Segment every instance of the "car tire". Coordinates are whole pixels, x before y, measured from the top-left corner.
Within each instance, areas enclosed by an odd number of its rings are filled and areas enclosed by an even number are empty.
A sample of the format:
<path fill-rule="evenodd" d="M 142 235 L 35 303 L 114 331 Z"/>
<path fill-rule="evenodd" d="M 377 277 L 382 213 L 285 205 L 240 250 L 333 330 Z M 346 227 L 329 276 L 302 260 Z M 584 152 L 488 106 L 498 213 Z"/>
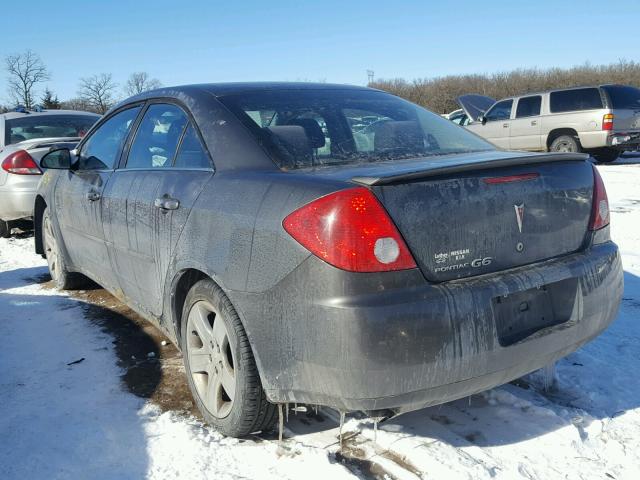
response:
<path fill-rule="evenodd" d="M 63 254 L 60 249 L 59 241 L 56 236 L 56 232 L 52 221 L 49 209 L 44 210 L 42 218 L 42 230 L 43 246 L 51 277 L 57 288 L 64 290 L 69 290 L 78 288 L 82 286 L 86 283 L 86 277 L 74 272 L 70 272 Z"/>
<path fill-rule="evenodd" d="M 10 223 L 6 221 L 0 220 L 0 238 L 10 238 L 11 236 L 11 228 Z"/>
<path fill-rule="evenodd" d="M 239 317 L 230 301 L 219 286 L 209 279 L 204 279 L 195 284 L 187 295 L 182 314 L 180 346 L 182 350 L 187 380 L 196 405 L 206 422 L 225 435 L 240 438 L 254 432 L 268 430 L 274 425 L 278 407 L 268 401 L 262 386 L 250 343 Z"/>
<path fill-rule="evenodd" d="M 565 152 L 578 153 L 583 151 L 580 143 L 578 138 L 574 136 L 570 135 L 560 135 L 553 140 L 550 146 L 549 150 L 552 152 Z"/>
<path fill-rule="evenodd" d="M 602 163 L 610 163 L 616 160 L 619 156 L 621 152 L 613 148 L 603 148 L 590 152 L 597 162 Z"/>

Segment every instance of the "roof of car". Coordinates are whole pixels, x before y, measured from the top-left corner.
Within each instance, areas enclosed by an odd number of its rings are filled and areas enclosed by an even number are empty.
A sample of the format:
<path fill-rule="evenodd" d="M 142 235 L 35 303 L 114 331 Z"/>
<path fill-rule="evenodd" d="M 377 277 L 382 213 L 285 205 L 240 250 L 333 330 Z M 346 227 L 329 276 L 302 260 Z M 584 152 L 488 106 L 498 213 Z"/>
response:
<path fill-rule="evenodd" d="M 308 82 L 233 82 L 229 83 L 218 83 L 196 84 L 184 85 L 165 87 L 141 93 L 132 98 L 140 99 L 179 92 L 188 92 L 196 90 L 205 91 L 215 96 L 222 96 L 241 93 L 248 93 L 269 90 L 372 90 L 366 87 L 343 84 L 315 83 Z M 128 103 L 129 99 L 124 102 Z"/>
<path fill-rule="evenodd" d="M 35 116 L 71 114 L 79 115 L 100 116 L 94 113 L 84 111 L 68 110 L 63 110 L 53 109 L 51 110 L 44 110 L 39 112 L 35 111 L 21 112 L 12 111 L 0 115 L 6 119 L 10 119 Z"/>

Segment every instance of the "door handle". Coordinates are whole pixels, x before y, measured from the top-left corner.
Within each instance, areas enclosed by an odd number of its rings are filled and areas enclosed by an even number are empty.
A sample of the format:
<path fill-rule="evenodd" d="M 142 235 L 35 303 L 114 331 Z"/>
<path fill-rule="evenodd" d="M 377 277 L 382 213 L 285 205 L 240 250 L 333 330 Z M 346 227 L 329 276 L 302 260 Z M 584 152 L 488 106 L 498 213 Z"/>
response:
<path fill-rule="evenodd" d="M 507 128 L 509 127 L 509 123 L 504 123 L 503 126 L 503 128 Z"/>
<path fill-rule="evenodd" d="M 100 200 L 101 196 L 102 195 L 98 192 L 94 191 L 88 191 L 86 194 L 87 201 L 88 200 L 92 202 Z"/>
<path fill-rule="evenodd" d="M 531 126 L 535 126 L 537 125 L 537 121 L 533 120 L 535 121 L 531 121 Z"/>
<path fill-rule="evenodd" d="M 178 209 L 180 204 L 179 200 L 170 197 L 165 195 L 164 197 L 156 198 L 154 202 L 154 206 L 162 210 L 174 210 Z"/>

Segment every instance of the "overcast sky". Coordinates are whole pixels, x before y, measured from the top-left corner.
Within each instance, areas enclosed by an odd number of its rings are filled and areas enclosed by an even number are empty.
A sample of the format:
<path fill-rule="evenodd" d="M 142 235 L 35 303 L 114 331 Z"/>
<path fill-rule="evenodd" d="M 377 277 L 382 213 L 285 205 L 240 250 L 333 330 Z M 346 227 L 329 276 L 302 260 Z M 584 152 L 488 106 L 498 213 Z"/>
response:
<path fill-rule="evenodd" d="M 524 67 L 570 66 L 588 61 L 594 64 L 614 62 L 621 58 L 639 61 L 640 1 L 577 1 L 535 0 L 524 3 L 513 1 L 376 1 L 276 1 L 188 1 L 142 0 L 82 1 L 32 0 L 6 3 L 2 10 L 1 57 L 30 48 L 40 55 L 53 74 L 47 85 L 63 100 L 76 95 L 79 78 L 107 71 L 122 86 L 131 72 L 146 71 L 165 85 L 208 82 L 267 80 L 303 80 L 366 84 L 368 68 L 374 71 L 376 78 L 402 77 L 409 79 L 464 73 L 485 73 Z M 6 82 L 2 82 L 0 98 L 6 100 Z"/>

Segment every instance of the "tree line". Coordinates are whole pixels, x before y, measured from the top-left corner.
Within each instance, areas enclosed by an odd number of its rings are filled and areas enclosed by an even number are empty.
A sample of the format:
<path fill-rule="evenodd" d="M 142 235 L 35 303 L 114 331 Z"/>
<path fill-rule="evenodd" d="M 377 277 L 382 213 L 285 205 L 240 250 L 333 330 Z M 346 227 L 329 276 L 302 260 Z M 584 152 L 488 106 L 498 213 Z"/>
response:
<path fill-rule="evenodd" d="M 466 93 L 477 93 L 497 99 L 517 95 L 557 88 L 608 83 L 626 84 L 640 87 L 640 62 L 621 60 L 615 63 L 606 65 L 595 65 L 586 64 L 569 68 L 552 68 L 548 69 L 526 68 L 489 74 L 452 75 L 440 77 L 409 80 L 398 78 L 377 80 L 369 83 L 370 87 L 381 89 L 423 106 L 437 113 L 448 113 L 459 108 L 455 98 Z M 133 72 L 120 90 L 111 73 L 100 73 L 80 78 L 76 97 L 62 101 L 47 87 L 41 92 L 39 87 L 51 79 L 51 74 L 39 55 L 29 49 L 21 53 L 5 56 L 5 67 L 7 74 L 8 93 L 14 105 L 0 106 L 0 113 L 21 105 L 29 109 L 39 105 L 47 109 L 61 108 L 92 111 L 103 114 L 123 96 L 127 97 L 162 86 L 160 81 L 143 72 Z"/>
<path fill-rule="evenodd" d="M 7 75 L 8 94 L 14 105 L 0 106 L 0 112 L 5 112 L 19 106 L 32 109 L 38 105 L 46 109 L 69 109 L 90 111 L 103 114 L 120 99 L 119 86 L 113 79 L 112 73 L 100 73 L 80 78 L 76 97 L 61 102 L 53 91 L 47 87 L 41 93 L 39 87 L 51 79 L 51 74 L 39 55 L 29 49 L 25 51 L 5 57 L 5 67 Z M 122 88 L 122 93 L 127 97 L 160 87 L 161 83 L 158 79 L 152 78 L 145 72 L 133 72 Z"/>
<path fill-rule="evenodd" d="M 616 63 L 605 65 L 594 65 L 586 64 L 565 69 L 561 68 L 540 69 L 536 68 L 517 69 L 512 71 L 484 74 L 453 75 L 433 78 L 416 79 L 411 81 L 400 78 L 377 80 L 369 83 L 370 87 L 381 89 L 425 107 L 437 113 L 447 113 L 460 108 L 455 99 L 462 94 L 475 93 L 485 95 L 496 99 L 557 88 L 610 83 L 617 83 L 640 87 L 640 62 L 621 60 Z"/>

